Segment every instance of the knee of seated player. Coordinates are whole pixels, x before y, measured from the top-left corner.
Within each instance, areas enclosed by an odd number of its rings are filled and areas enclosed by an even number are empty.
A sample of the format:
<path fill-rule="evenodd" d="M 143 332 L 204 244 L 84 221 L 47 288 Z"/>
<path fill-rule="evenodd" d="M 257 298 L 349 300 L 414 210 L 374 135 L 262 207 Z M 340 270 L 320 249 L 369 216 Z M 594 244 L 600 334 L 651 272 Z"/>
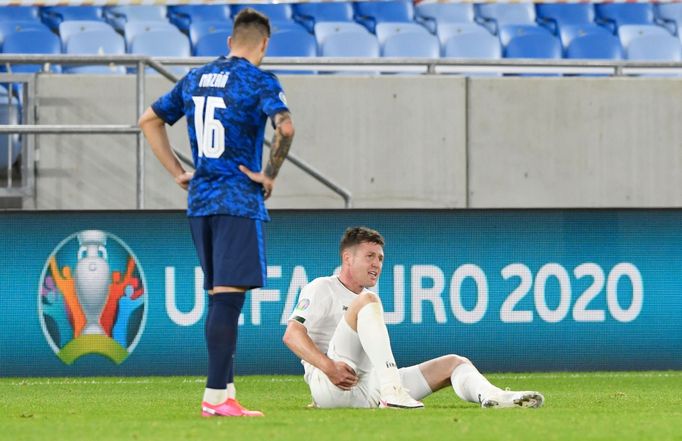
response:
<path fill-rule="evenodd" d="M 357 331 L 357 321 L 358 313 L 367 305 L 371 303 L 379 303 L 379 299 L 377 295 L 373 293 L 364 292 L 358 295 L 353 301 L 346 312 L 344 316 L 346 321 L 353 330 Z"/>
<path fill-rule="evenodd" d="M 443 363 L 447 365 L 447 371 L 451 372 L 455 369 L 462 364 L 472 364 L 468 358 L 454 354 L 449 354 L 442 357 Z"/>

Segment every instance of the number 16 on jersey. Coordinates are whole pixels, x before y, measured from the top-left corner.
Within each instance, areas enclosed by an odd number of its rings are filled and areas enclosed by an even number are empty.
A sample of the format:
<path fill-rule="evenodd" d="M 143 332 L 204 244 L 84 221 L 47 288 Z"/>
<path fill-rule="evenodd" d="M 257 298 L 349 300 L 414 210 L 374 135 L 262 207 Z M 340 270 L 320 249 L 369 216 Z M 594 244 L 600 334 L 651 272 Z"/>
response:
<path fill-rule="evenodd" d="M 198 152 L 198 157 L 219 158 L 225 150 L 225 130 L 221 122 L 215 119 L 215 109 L 225 109 L 226 107 L 223 98 L 210 96 L 208 97 L 192 97 L 195 106 L 194 121 Z"/>

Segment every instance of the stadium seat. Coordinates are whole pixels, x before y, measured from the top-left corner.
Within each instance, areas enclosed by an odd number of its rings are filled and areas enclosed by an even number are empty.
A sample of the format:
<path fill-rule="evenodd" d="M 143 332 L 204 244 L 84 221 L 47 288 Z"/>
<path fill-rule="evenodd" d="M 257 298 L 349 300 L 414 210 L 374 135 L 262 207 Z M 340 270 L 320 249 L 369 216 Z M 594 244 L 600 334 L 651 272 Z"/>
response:
<path fill-rule="evenodd" d="M 354 19 L 359 23 L 366 27 L 370 32 L 374 33 L 376 24 L 384 22 L 413 22 L 414 18 L 414 8 L 412 2 L 407 0 L 393 0 L 389 1 L 367 1 L 355 3 L 355 14 Z"/>
<path fill-rule="evenodd" d="M 398 33 L 392 34 L 387 37 L 382 45 L 382 56 L 387 57 L 403 57 L 426 58 L 440 58 L 440 45 L 438 39 L 433 35 L 428 32 L 424 33 Z"/>
<path fill-rule="evenodd" d="M 269 18 L 271 22 L 284 21 L 291 21 L 293 16 L 292 5 L 287 3 L 269 4 L 253 3 L 255 4 L 250 4 L 232 5 L 232 17 L 236 16 L 240 11 L 246 8 L 252 8 L 264 14 Z"/>
<path fill-rule="evenodd" d="M 595 34 L 599 36 L 604 36 L 608 35 L 613 36 L 613 33 L 608 29 L 602 26 L 592 23 L 583 24 L 563 25 L 559 28 L 559 35 L 563 47 L 567 49 L 571 42 L 575 38 Z"/>
<path fill-rule="evenodd" d="M 188 37 L 176 29 L 171 30 L 153 30 L 139 34 L 133 39 L 129 52 L 135 54 L 142 54 L 155 57 L 183 57 L 187 58 L 191 56 L 190 43 Z M 183 67 L 175 67 L 169 69 L 173 72 L 179 75 L 184 75 L 188 69 Z M 154 70 L 148 69 L 149 73 Z"/>
<path fill-rule="evenodd" d="M 114 6 L 108 7 L 103 10 L 103 17 L 118 31 L 123 33 L 125 24 L 129 22 L 141 21 L 148 22 L 156 21 L 168 23 L 166 16 L 167 10 L 166 6 L 160 5 L 138 5 L 136 6 Z"/>
<path fill-rule="evenodd" d="M 375 36 L 364 30 L 361 32 L 343 32 L 332 34 L 326 37 L 320 48 L 321 56 L 328 57 L 380 57 L 380 50 L 378 42 Z"/>
<path fill-rule="evenodd" d="M 515 4 L 507 3 L 492 3 L 490 4 L 480 4 L 476 5 L 476 21 L 482 24 L 489 29 L 492 33 L 497 34 L 501 26 L 510 25 L 534 25 L 536 18 L 535 9 L 532 3 L 519 3 Z"/>
<path fill-rule="evenodd" d="M 367 29 L 355 22 L 320 22 L 315 25 L 314 30 L 315 36 L 318 43 L 318 47 L 321 47 L 324 42 L 329 36 L 340 33 L 351 32 L 362 32 L 367 33 Z"/>
<path fill-rule="evenodd" d="M 20 32 L 28 30 L 34 30 L 51 31 L 42 22 L 35 20 L 25 21 L 0 21 L 0 46 L 4 40 L 5 35 L 16 32 Z"/>
<path fill-rule="evenodd" d="M 221 20 L 219 21 L 200 21 L 192 23 L 189 28 L 189 32 L 190 42 L 193 48 L 194 48 L 201 39 L 210 34 L 220 32 L 227 35 L 223 44 L 226 48 L 227 42 L 227 36 L 231 35 L 232 29 L 232 21 Z M 224 52 L 224 48 L 221 50 Z"/>
<path fill-rule="evenodd" d="M 414 23 L 388 22 L 376 24 L 375 33 L 380 45 L 383 46 L 387 39 L 396 34 L 408 34 L 431 35 L 429 31 L 421 25 Z"/>
<path fill-rule="evenodd" d="M 633 38 L 625 49 L 626 58 L 630 60 L 665 61 L 682 61 L 682 45 L 677 38 L 669 34 L 649 34 Z"/>
<path fill-rule="evenodd" d="M 170 22 L 183 32 L 187 34 L 191 23 L 199 21 L 210 21 L 231 20 L 231 8 L 227 5 L 178 5 L 174 6 L 169 6 L 167 13 Z"/>
<path fill-rule="evenodd" d="M 3 45 L 3 53 L 28 54 L 58 54 L 62 52 L 61 47 L 61 43 L 59 37 L 47 29 L 30 29 L 22 31 L 6 34 Z M 35 73 L 42 70 L 43 65 L 12 65 L 12 72 L 19 73 Z M 59 66 L 52 65 L 49 69 L 53 72 L 60 72 Z"/>
<path fill-rule="evenodd" d="M 59 33 L 62 43 L 63 48 L 65 49 L 70 37 L 76 34 L 87 31 L 97 30 L 115 32 L 112 26 L 105 22 L 99 21 L 64 21 L 59 24 Z"/>
<path fill-rule="evenodd" d="M 102 8 L 93 6 L 57 6 L 53 7 L 46 7 L 41 9 L 40 14 L 43 21 L 47 26 L 55 32 L 57 32 L 60 23 L 64 21 L 76 21 L 80 20 L 95 21 L 103 21 Z"/>
<path fill-rule="evenodd" d="M 315 24 L 319 22 L 348 22 L 353 21 L 353 10 L 352 3 L 348 2 L 334 2 L 330 3 L 298 3 L 293 5 L 293 18 L 304 26 L 309 32 L 313 32 Z"/>
<path fill-rule="evenodd" d="M 308 32 L 304 26 L 297 22 L 293 21 L 271 21 L 270 24 L 271 29 L 271 33 L 281 32 L 286 31 L 303 31 Z"/>
<path fill-rule="evenodd" d="M 654 17 L 653 4 L 649 3 L 601 3 L 595 5 L 596 16 L 595 21 L 610 27 L 615 32 L 621 25 L 646 24 L 653 24 Z"/>
<path fill-rule="evenodd" d="M 665 26 L 672 34 L 680 36 L 679 29 L 681 23 L 682 25 L 682 3 L 659 3 L 655 5 L 654 12 L 655 22 L 660 25 Z"/>
<path fill-rule="evenodd" d="M 109 30 L 98 29 L 90 30 L 74 33 L 65 41 L 65 53 L 72 54 L 97 54 L 101 55 L 108 54 L 125 54 L 125 43 L 123 37 L 116 33 L 108 24 Z M 64 66 L 64 72 L 69 73 L 96 73 L 98 74 L 125 73 L 125 67 L 121 66 L 97 65 L 77 66 Z"/>
<path fill-rule="evenodd" d="M 0 174 L 5 174 L 8 166 L 15 163 L 21 151 L 21 147 L 19 135 L 15 134 L 0 134 Z M 18 101 L 16 97 L 10 97 L 5 87 L 0 86 L 0 125 L 14 125 L 19 124 L 19 117 L 20 109 Z"/>
<path fill-rule="evenodd" d="M 590 23 L 594 22 L 595 14 L 594 5 L 590 3 L 574 3 L 570 4 L 552 3 L 541 3 L 536 5 L 536 12 L 538 21 L 554 22 L 556 26 L 569 25 L 573 25 Z"/>
<path fill-rule="evenodd" d="M 267 48 L 266 56 L 273 57 L 315 57 L 317 54 L 317 44 L 315 38 L 305 30 L 287 30 L 273 33 Z"/>
<path fill-rule="evenodd" d="M 141 34 L 153 31 L 177 31 L 177 28 L 168 22 L 154 21 L 132 21 L 124 24 L 124 32 L 126 47 L 130 49 L 135 38 Z"/>
<path fill-rule="evenodd" d="M 437 35 L 439 39 L 442 48 L 444 48 L 446 43 L 451 37 L 456 35 L 473 33 L 475 35 L 485 35 L 483 34 L 492 35 L 485 27 L 475 23 L 451 23 L 449 24 L 444 24 L 439 27 Z"/>
<path fill-rule="evenodd" d="M 638 38 L 649 35 L 671 35 L 665 28 L 655 25 L 623 25 L 618 28 L 618 36 L 622 45 L 626 50 L 632 40 Z"/>
<path fill-rule="evenodd" d="M 475 14 L 473 3 L 420 3 L 415 6 L 415 20 L 427 28 L 432 33 L 437 33 L 440 26 L 444 24 L 463 23 L 473 23 Z"/>
<path fill-rule="evenodd" d="M 458 32 L 449 32 L 446 40 L 442 41 L 443 52 L 443 56 L 447 58 L 494 59 L 500 59 L 502 56 L 502 51 L 499 39 L 491 34 L 484 28 L 477 25 L 473 25 L 465 27 L 462 25 L 451 25 L 452 29 Z"/>
<path fill-rule="evenodd" d="M 40 19 L 37 7 L 29 6 L 4 6 L 0 8 L 0 22 L 3 22 L 7 21 L 11 22 L 30 21 L 40 21 Z"/>
<path fill-rule="evenodd" d="M 231 34 L 231 30 L 216 30 L 216 31 L 208 33 L 200 37 L 193 46 L 193 56 L 209 56 L 216 57 L 229 54 L 227 43 L 228 38 Z"/>
<path fill-rule="evenodd" d="M 562 57 L 562 49 L 560 41 L 545 28 L 538 26 L 505 26 L 501 28 L 499 37 L 504 49 L 504 58 L 533 58 L 558 59 Z"/>
<path fill-rule="evenodd" d="M 571 39 L 565 50 L 565 57 L 571 59 L 602 59 L 619 60 L 623 58 L 623 51 L 619 39 L 605 29 L 600 27 L 595 27 L 598 31 L 580 34 Z"/>

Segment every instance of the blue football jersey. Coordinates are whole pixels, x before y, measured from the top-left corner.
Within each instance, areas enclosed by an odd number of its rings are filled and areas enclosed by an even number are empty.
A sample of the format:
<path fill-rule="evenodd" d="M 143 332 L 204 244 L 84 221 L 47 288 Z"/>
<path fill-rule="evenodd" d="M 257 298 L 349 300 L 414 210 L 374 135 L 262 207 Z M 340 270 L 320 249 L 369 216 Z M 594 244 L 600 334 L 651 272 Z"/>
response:
<path fill-rule="evenodd" d="M 170 92 L 157 100 L 152 106 L 153 112 L 171 126 L 184 115 L 187 119 L 188 132 L 195 168 L 195 172 L 188 189 L 188 217 L 225 214 L 267 221 L 269 217 L 265 206 L 261 185 L 252 181 L 237 168 L 240 164 L 256 172 L 261 171 L 264 132 L 267 119 L 283 111 L 288 111 L 285 95 L 276 76 L 257 67 L 244 58 L 236 57 L 221 57 L 210 63 L 190 71 Z"/>

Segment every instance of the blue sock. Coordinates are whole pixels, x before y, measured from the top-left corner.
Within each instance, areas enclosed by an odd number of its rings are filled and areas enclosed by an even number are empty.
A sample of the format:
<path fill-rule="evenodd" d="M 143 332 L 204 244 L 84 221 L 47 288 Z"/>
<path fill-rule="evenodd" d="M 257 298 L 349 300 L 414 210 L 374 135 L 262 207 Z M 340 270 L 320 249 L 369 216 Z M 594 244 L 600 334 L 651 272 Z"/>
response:
<path fill-rule="evenodd" d="M 209 301 L 208 312 L 205 329 L 205 335 L 208 352 L 208 375 L 206 387 L 212 389 L 226 389 L 228 382 L 232 382 L 233 378 L 232 360 L 236 349 L 238 329 L 238 321 L 245 299 L 245 293 L 221 293 L 209 295 Z"/>

